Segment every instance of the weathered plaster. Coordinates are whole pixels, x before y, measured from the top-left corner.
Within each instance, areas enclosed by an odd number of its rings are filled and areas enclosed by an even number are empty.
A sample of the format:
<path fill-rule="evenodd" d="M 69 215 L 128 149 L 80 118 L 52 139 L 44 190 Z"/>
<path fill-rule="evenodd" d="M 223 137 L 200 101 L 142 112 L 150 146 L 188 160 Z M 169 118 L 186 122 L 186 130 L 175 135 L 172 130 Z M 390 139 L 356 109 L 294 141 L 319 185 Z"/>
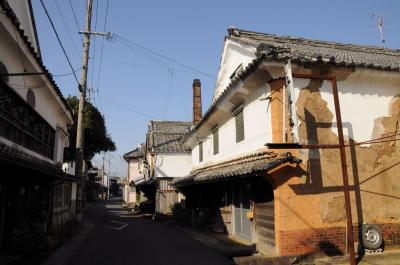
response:
<path fill-rule="evenodd" d="M 345 217 L 341 167 L 339 151 L 334 149 L 303 150 L 298 154 L 302 161 L 303 171 L 290 172 L 300 178 L 292 178 L 276 189 L 276 197 L 280 203 L 277 208 L 280 219 L 280 230 L 286 230 L 345 226 Z M 365 146 L 355 145 L 346 148 L 347 162 L 351 192 L 351 198 L 353 222 L 388 223 L 396 222 L 400 219 L 399 196 L 399 173 L 400 169 L 399 150 L 399 141 L 393 141 Z M 347 129 L 346 143 L 359 143 L 357 139 L 368 140 L 372 137 L 381 137 L 399 133 L 400 113 L 400 99 L 393 90 L 394 79 L 387 82 L 380 78 L 374 81 L 375 89 L 380 91 L 371 94 L 372 89 L 362 90 L 366 82 L 360 81 L 362 76 L 358 73 L 361 88 L 355 86 L 353 73 L 349 73 L 350 85 L 342 74 L 342 80 L 338 84 L 339 90 L 343 92 L 343 87 L 348 90 L 339 94 L 344 120 L 343 126 Z M 297 87 L 301 84 L 296 103 L 300 123 L 299 128 L 300 142 L 311 144 L 338 144 L 334 112 L 331 108 L 331 104 L 327 99 L 329 82 L 304 80 L 300 82 L 296 80 Z M 362 112 L 358 111 L 360 105 L 368 104 L 373 101 L 373 106 L 379 106 L 379 112 L 372 108 L 368 110 L 361 108 Z M 359 129 L 357 115 L 365 124 Z M 346 114 L 350 111 L 355 112 L 356 116 Z M 350 97 L 354 97 L 354 102 L 350 103 Z M 347 104 L 343 103 L 342 98 L 346 98 Z"/>

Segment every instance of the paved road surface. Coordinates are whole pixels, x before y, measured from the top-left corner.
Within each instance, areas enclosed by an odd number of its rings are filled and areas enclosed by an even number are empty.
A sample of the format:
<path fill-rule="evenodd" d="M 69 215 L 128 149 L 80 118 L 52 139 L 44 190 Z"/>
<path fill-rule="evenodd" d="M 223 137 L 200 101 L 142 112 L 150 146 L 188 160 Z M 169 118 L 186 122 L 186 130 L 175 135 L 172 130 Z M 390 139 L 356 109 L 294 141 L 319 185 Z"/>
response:
<path fill-rule="evenodd" d="M 188 236 L 184 233 L 167 224 L 158 223 L 138 217 L 134 217 L 128 214 L 127 210 L 120 207 L 120 202 L 114 199 L 108 201 L 95 203 L 86 210 L 85 215 L 88 222 L 92 224 L 92 228 L 86 237 L 84 242 L 77 252 L 68 259 L 68 265 L 138 265 L 229 265 L 233 263 L 220 254 L 202 245 Z M 111 225 L 114 229 L 110 228 Z"/>

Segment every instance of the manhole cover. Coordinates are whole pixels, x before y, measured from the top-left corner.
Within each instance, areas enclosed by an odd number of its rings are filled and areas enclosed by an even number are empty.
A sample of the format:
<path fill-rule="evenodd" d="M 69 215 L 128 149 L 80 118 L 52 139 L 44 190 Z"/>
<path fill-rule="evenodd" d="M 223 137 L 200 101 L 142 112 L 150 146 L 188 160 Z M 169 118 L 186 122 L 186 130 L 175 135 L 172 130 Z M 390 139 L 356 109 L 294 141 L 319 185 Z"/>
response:
<path fill-rule="evenodd" d="M 110 221 L 108 224 L 108 228 L 119 231 L 120 230 L 124 229 L 128 224 L 116 221 Z"/>

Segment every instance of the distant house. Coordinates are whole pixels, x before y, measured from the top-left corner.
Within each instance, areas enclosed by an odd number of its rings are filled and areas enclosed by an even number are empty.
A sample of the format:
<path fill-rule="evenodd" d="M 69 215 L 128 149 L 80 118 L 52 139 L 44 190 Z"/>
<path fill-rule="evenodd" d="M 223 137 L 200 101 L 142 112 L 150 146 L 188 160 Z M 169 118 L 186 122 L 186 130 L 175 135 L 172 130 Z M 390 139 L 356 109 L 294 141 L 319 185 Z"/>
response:
<path fill-rule="evenodd" d="M 398 245 L 400 234 L 400 212 L 398 206 L 400 160 L 399 124 L 400 106 L 400 51 L 383 48 L 278 36 L 230 28 L 226 38 L 213 99 L 210 107 L 185 136 L 184 143 L 191 148 L 192 168 L 188 176 L 174 183 L 186 197 L 186 206 L 193 210 L 194 216 L 210 216 L 208 221 L 217 231 L 224 230 L 231 235 L 249 243 L 255 243 L 259 252 L 270 255 L 298 255 L 322 251 L 329 254 L 346 253 L 346 214 L 342 171 L 347 165 L 355 241 L 361 241 L 367 237 L 361 230 L 363 223 L 376 224 L 382 231 L 385 245 Z M 338 105 L 341 110 L 341 118 L 344 130 L 346 163 L 342 164 L 339 149 L 338 117 L 337 113 Z M 335 87 L 337 83 L 339 104 L 334 103 Z"/>
<path fill-rule="evenodd" d="M 144 160 L 145 148 L 145 144 L 140 144 L 137 148 L 125 154 L 124 154 L 123 158 L 127 161 L 128 165 L 128 173 L 126 181 L 123 187 L 123 199 L 127 205 L 131 207 L 135 205 L 140 199 L 140 194 L 136 192 L 135 181 L 144 180 L 145 168 Z"/>
<path fill-rule="evenodd" d="M 188 130 L 191 124 L 190 122 L 172 121 L 159 121 L 151 120 L 148 126 L 148 130 L 146 140 L 145 159 L 148 166 L 148 177 L 144 180 L 139 180 L 134 183 L 145 195 L 150 200 L 154 201 L 156 213 L 167 214 L 171 213 L 171 206 L 180 200 L 181 196 L 172 184 L 176 180 L 185 177 L 189 173 L 191 166 L 191 161 L 190 150 L 183 145 L 182 141 L 183 137 Z"/>
<path fill-rule="evenodd" d="M 8 248 L 17 235 L 16 231 L 27 228 L 31 231 L 47 232 L 50 227 L 59 226 L 74 217 L 76 210 L 76 194 L 77 180 L 74 175 L 68 174 L 63 171 L 61 166 L 64 161 L 64 148 L 69 145 L 69 137 L 66 126 L 74 123 L 73 117 L 60 90 L 42 61 L 31 4 L 29 0 L 19 1 L 0 1 L 0 142 L 0 247 Z"/>

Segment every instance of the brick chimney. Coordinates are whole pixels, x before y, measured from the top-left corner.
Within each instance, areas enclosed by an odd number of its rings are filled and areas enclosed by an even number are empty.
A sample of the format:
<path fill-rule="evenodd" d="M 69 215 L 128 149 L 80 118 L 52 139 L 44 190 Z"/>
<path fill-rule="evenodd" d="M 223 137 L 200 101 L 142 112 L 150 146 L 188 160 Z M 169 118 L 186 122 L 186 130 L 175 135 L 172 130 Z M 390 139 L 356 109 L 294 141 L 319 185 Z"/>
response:
<path fill-rule="evenodd" d="M 202 110 L 201 91 L 201 84 L 200 79 L 194 79 L 193 82 L 193 123 L 194 125 L 198 123 L 202 117 Z"/>

